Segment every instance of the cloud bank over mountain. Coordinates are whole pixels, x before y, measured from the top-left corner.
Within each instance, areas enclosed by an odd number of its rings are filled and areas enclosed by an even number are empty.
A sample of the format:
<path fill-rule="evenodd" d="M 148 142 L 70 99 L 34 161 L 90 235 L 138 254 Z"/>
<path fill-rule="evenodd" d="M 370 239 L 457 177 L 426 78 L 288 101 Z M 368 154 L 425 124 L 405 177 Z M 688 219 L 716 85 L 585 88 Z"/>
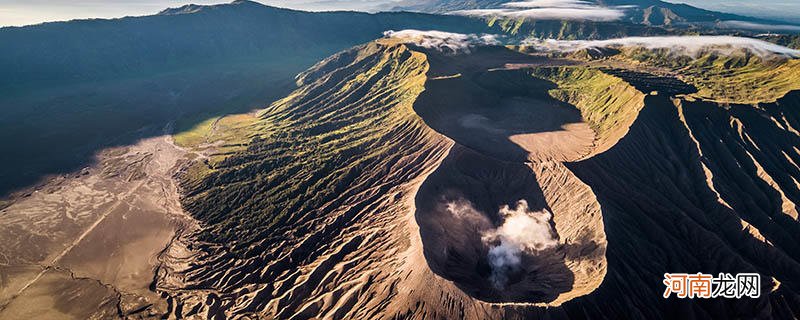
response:
<path fill-rule="evenodd" d="M 800 32 L 800 26 L 790 25 L 764 24 L 744 21 L 731 20 L 727 21 L 722 21 L 716 24 L 718 27 L 726 29 L 737 29 L 752 30 L 770 32 L 779 32 L 783 31 L 796 32 Z"/>
<path fill-rule="evenodd" d="M 800 57 L 800 51 L 757 39 L 731 36 L 662 36 L 658 37 L 632 37 L 604 40 L 565 40 L 543 39 L 528 39 L 522 43 L 544 51 L 557 51 L 568 52 L 594 48 L 611 48 L 632 46 L 653 49 L 668 49 L 676 53 L 693 56 L 703 52 L 715 52 L 723 54 L 727 54 L 740 49 L 744 49 L 760 56 L 779 55 L 794 57 Z"/>
<path fill-rule="evenodd" d="M 586 1 L 578 0 L 532 0 L 528 1 L 511 2 L 503 4 L 502 8 L 490 9 L 461 10 L 452 12 L 451 14 L 470 16 L 519 18 L 549 20 L 578 20 L 601 21 L 613 21 L 621 19 L 624 15 L 625 6 L 620 6 L 610 7 L 597 5 Z"/>

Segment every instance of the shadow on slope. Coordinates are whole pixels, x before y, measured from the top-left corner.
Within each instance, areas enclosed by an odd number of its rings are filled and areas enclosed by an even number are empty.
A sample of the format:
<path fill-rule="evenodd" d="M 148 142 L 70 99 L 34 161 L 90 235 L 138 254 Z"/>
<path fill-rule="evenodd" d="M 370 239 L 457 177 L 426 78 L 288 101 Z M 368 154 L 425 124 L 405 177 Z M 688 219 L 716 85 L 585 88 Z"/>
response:
<path fill-rule="evenodd" d="M 472 33 L 490 30 L 483 22 L 466 18 L 409 13 L 379 13 L 335 12 L 313 13 L 274 8 L 247 1 L 238 1 L 225 5 L 188 7 L 180 10 L 168 10 L 158 15 L 107 20 L 82 20 L 21 27 L 0 28 L 0 107 L 4 115 L 0 119 L 0 146 L 4 151 L 0 157 L 0 197 L 35 183 L 48 175 L 72 172 L 92 162 L 96 151 L 110 146 L 130 144 L 143 135 L 161 134 L 165 123 L 176 121 L 178 130 L 188 129 L 207 119 L 264 106 L 294 89 L 292 77 L 317 61 L 336 52 L 378 37 L 386 30 L 412 28 Z"/>
<path fill-rule="evenodd" d="M 717 165 L 709 166 L 708 148 L 717 149 L 729 135 L 720 129 L 729 122 L 727 115 L 716 122 L 714 113 L 724 112 L 717 106 L 712 110 L 696 105 L 687 106 L 682 113 L 667 96 L 649 96 L 642 111 L 627 135 L 615 146 L 606 152 L 583 161 L 567 165 L 579 178 L 592 187 L 603 209 L 603 218 L 608 239 L 608 274 L 602 285 L 593 294 L 567 302 L 557 312 L 568 316 L 587 315 L 612 318 L 627 317 L 657 319 L 702 317 L 719 318 L 793 318 L 798 298 L 795 280 L 800 276 L 800 266 L 796 259 L 796 249 L 783 232 L 797 228 L 797 221 L 777 220 L 761 228 L 767 217 L 753 218 L 761 212 L 749 212 L 737 204 L 755 201 L 763 194 L 753 188 L 735 195 L 739 200 L 730 205 L 725 201 L 730 195 L 726 185 L 738 181 L 718 172 Z M 705 273 L 709 274 L 759 272 L 762 278 L 761 298 L 757 299 L 663 299 L 663 275 L 667 272 Z M 733 159 L 718 158 L 721 153 L 713 151 L 714 163 L 728 166 Z M 703 139 L 697 139 L 697 128 L 688 129 L 702 123 L 715 129 L 704 128 Z M 609 300 L 626 301 L 621 308 L 611 307 Z M 758 130 L 748 132 L 765 138 L 771 133 Z M 776 189 L 772 189 L 773 201 L 778 201 Z M 540 314 L 533 309 L 521 313 Z M 773 278 L 781 283 L 777 288 Z"/>

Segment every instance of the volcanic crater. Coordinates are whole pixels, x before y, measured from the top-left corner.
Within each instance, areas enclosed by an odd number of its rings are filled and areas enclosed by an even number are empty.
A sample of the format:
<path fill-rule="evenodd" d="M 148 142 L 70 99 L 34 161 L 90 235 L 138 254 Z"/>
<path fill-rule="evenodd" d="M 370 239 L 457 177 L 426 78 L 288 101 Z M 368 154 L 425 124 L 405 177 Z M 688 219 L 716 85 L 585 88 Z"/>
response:
<path fill-rule="evenodd" d="M 558 305 L 572 298 L 590 293 L 600 285 L 606 270 L 605 252 L 606 242 L 600 207 L 590 189 L 567 170 L 563 163 L 581 159 L 593 153 L 598 136 L 576 106 L 552 97 L 549 92 L 557 88 L 556 83 L 534 76 L 526 69 L 503 68 L 508 63 L 542 66 L 559 62 L 536 57 L 517 55 L 506 49 L 482 48 L 465 59 L 425 50 L 430 66 L 425 90 L 414 104 L 414 109 L 431 128 L 455 141 L 450 153 L 421 186 L 416 197 L 416 220 L 419 225 L 425 258 L 433 272 L 450 281 L 472 297 L 488 303 Z"/>

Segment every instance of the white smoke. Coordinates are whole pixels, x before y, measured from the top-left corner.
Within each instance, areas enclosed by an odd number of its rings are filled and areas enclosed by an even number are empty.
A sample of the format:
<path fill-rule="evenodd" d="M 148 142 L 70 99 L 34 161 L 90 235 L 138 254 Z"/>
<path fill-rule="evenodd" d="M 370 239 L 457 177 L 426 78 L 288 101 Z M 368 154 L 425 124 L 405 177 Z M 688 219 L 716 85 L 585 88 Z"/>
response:
<path fill-rule="evenodd" d="M 545 209 L 541 211 L 531 211 L 526 200 L 519 200 L 514 208 L 504 205 L 498 210 L 504 221 L 499 227 L 481 231 L 481 241 L 489 247 L 487 258 L 492 271 L 490 279 L 494 287 L 500 289 L 504 288 L 508 281 L 508 274 L 519 269 L 522 253 L 533 253 L 558 246 L 557 236 L 550 223 L 553 215 Z M 446 207 L 447 211 L 455 217 L 467 221 L 486 221 L 485 216 L 478 212 L 471 203 L 465 200 L 447 202 Z"/>
<path fill-rule="evenodd" d="M 459 199 L 454 201 L 450 201 L 446 203 L 446 210 L 455 217 L 461 220 L 468 220 L 466 221 L 475 220 L 483 220 L 486 218 L 482 214 L 475 209 L 473 205 L 468 201 L 463 199 Z"/>
<path fill-rule="evenodd" d="M 554 247 L 558 245 L 558 241 L 550 223 L 553 215 L 545 209 L 537 212 L 531 211 L 526 200 L 520 200 L 517 204 L 516 208 L 512 209 L 508 206 L 500 207 L 499 214 L 505 218 L 504 223 L 496 229 L 485 232 L 482 237 L 483 242 L 490 245 L 487 258 L 492 269 L 491 281 L 496 288 L 501 289 L 505 286 L 508 280 L 508 273 L 518 268 L 521 261 L 521 253 L 526 252 L 532 253 Z"/>
<path fill-rule="evenodd" d="M 796 58 L 800 56 L 800 51 L 792 49 L 757 39 L 731 36 L 662 36 L 660 37 L 633 37 L 603 40 L 565 40 L 543 39 L 529 39 L 522 42 L 526 45 L 531 46 L 540 51 L 548 51 L 571 52 L 585 49 L 604 48 L 639 47 L 650 49 L 667 49 L 679 54 L 694 56 L 704 52 L 711 52 L 721 54 L 730 54 L 742 48 L 760 56 L 779 55 Z"/>
<path fill-rule="evenodd" d="M 451 14 L 470 16 L 491 17 L 524 18 L 547 20 L 578 20 L 601 21 L 611 21 L 618 20 L 624 16 L 624 11 L 625 7 L 621 6 L 615 7 L 600 6 L 586 1 L 578 0 L 532 0 L 528 1 L 511 2 L 503 4 L 503 8 L 489 9 L 462 10 L 451 12 Z"/>
<path fill-rule="evenodd" d="M 470 53 L 472 48 L 476 46 L 497 45 L 501 44 L 497 35 L 485 34 L 478 35 L 474 34 L 466 34 L 452 33 L 434 30 L 426 31 L 409 29 L 407 30 L 395 31 L 391 30 L 384 32 L 384 36 L 401 40 L 405 43 L 413 44 L 424 48 L 433 49 L 441 52 L 455 54 L 466 53 Z"/>

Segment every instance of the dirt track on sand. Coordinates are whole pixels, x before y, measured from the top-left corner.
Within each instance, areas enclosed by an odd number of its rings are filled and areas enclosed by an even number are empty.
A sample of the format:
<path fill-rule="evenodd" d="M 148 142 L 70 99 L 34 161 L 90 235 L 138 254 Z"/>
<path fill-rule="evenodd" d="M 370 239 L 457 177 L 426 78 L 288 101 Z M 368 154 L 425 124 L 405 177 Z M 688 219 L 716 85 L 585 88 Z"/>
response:
<path fill-rule="evenodd" d="M 170 135 L 144 139 L 132 146 L 109 149 L 98 154 L 96 164 L 70 175 L 55 177 L 0 212 L 0 318 L 9 319 L 35 318 L 40 319 L 82 319 L 119 317 L 135 314 L 139 316 L 163 314 L 168 306 L 151 287 L 161 254 L 179 234 L 196 226 L 194 221 L 182 211 L 173 174 L 184 152 L 173 144 Z"/>

